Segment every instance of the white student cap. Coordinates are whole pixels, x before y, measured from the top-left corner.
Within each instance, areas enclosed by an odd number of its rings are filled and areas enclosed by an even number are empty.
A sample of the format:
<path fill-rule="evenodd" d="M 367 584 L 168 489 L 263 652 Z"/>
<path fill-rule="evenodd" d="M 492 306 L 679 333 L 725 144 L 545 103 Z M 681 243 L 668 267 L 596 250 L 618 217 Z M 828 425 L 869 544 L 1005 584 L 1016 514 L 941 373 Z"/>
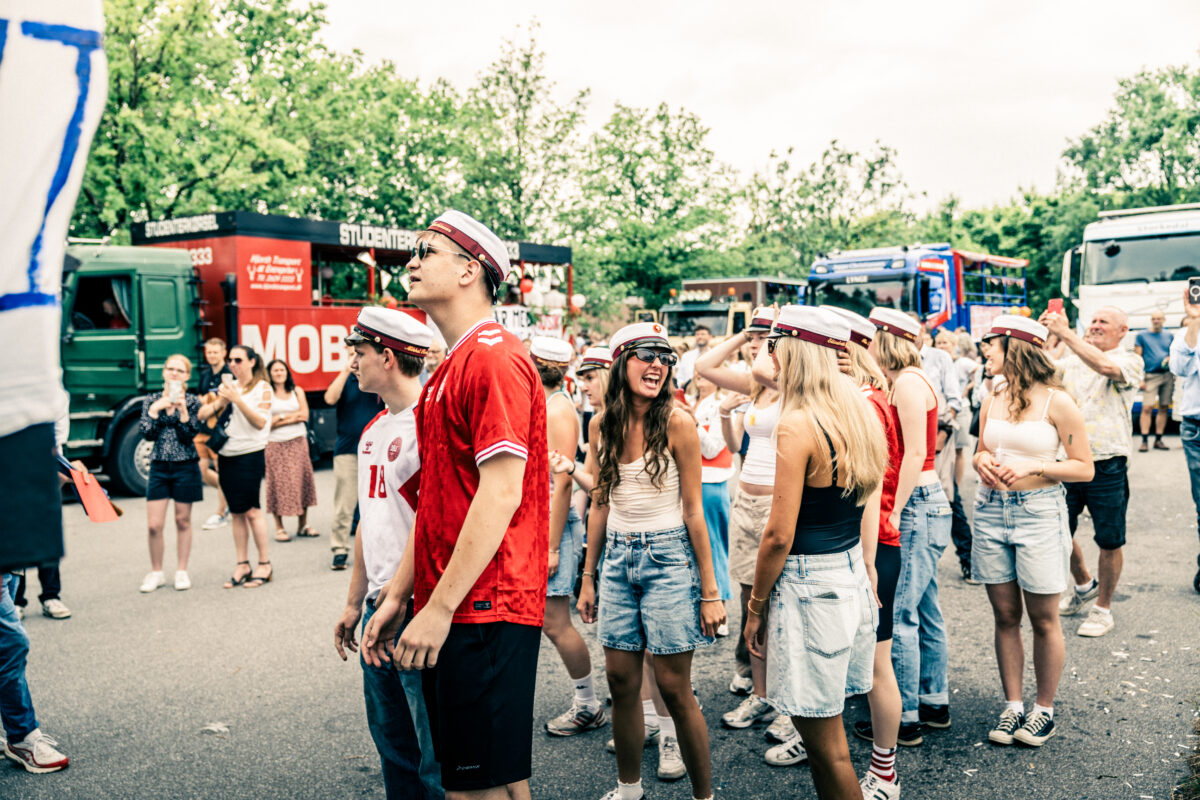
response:
<path fill-rule="evenodd" d="M 750 323 L 745 330 L 750 331 L 769 331 L 774 323 L 776 315 L 775 308 L 768 306 L 760 306 L 754 310 Z"/>
<path fill-rule="evenodd" d="M 432 344 L 433 334 L 429 327 L 402 311 L 380 307 L 368 307 L 361 310 L 350 333 L 345 339 L 346 344 L 351 345 L 363 342 L 369 342 L 407 354 L 423 358 L 427 355 Z"/>
<path fill-rule="evenodd" d="M 495 288 L 506 280 L 511 268 L 507 249 L 499 237 L 484 225 L 465 213 L 455 210 L 448 210 L 438 217 L 429 226 L 427 230 L 445 235 L 483 264 Z"/>
<path fill-rule="evenodd" d="M 846 351 L 851 329 L 847 322 L 834 315 L 814 307 L 795 305 L 787 305 L 780 309 L 772 338 L 791 337 L 836 350 Z"/>
<path fill-rule="evenodd" d="M 991 328 L 983 337 L 985 341 L 996 336 L 1004 335 L 1024 340 L 1040 347 L 1044 347 L 1049 333 L 1048 328 L 1033 319 L 1014 315 L 1000 315 L 993 320 Z"/>
<path fill-rule="evenodd" d="M 916 343 L 921 340 L 921 324 L 905 313 L 892 308 L 876 307 L 871 311 L 869 319 L 878 330 L 884 331 Z"/>
<path fill-rule="evenodd" d="M 584 352 L 581 361 L 576 368 L 577 374 L 596 369 L 606 369 L 610 368 L 613 360 L 611 351 L 607 347 L 599 346 L 590 346 Z"/>
<path fill-rule="evenodd" d="M 661 324 L 652 322 L 642 322 L 625 326 L 616 332 L 609 340 L 612 356 L 614 360 L 627 351 L 641 347 L 649 347 L 672 350 L 667 338 L 665 330 Z"/>
<path fill-rule="evenodd" d="M 876 327 L 869 319 L 852 311 L 834 306 L 822 305 L 820 309 L 838 316 L 849 324 L 851 332 L 849 340 L 864 347 L 868 346 L 874 338 Z"/>
<path fill-rule="evenodd" d="M 569 342 L 554 337 L 544 336 L 533 336 L 530 342 L 530 354 L 534 359 L 545 363 L 550 366 L 564 367 L 569 364 L 573 354 L 573 349 Z"/>

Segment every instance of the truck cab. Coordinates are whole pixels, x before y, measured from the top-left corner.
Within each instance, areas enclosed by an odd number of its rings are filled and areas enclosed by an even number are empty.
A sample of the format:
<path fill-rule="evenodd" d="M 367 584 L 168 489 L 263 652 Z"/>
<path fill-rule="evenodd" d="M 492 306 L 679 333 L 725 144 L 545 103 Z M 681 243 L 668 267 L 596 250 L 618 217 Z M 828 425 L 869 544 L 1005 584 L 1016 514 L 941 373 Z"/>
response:
<path fill-rule="evenodd" d="M 161 386 L 161 368 L 171 354 L 182 353 L 192 359 L 199 350 L 202 333 L 192 261 L 186 252 L 154 248 L 72 245 L 67 248 L 63 274 L 62 295 L 61 353 L 64 385 L 70 396 L 70 431 L 66 448 L 68 458 L 80 458 L 94 467 L 99 465 L 121 491 L 143 494 L 148 477 L 151 443 L 142 439 L 138 427 L 143 396 Z"/>

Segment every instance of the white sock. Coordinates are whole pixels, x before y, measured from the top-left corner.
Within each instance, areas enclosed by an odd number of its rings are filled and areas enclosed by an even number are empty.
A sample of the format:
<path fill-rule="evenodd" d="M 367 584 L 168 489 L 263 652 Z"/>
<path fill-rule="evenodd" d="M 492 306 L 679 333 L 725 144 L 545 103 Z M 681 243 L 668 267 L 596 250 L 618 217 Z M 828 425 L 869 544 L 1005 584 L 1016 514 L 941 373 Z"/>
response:
<path fill-rule="evenodd" d="M 1017 701 L 1006 701 L 1006 710 L 1012 710 L 1023 716 L 1025 711 L 1024 702 L 1019 700 Z"/>
<path fill-rule="evenodd" d="M 1075 592 L 1082 594 L 1086 592 L 1091 589 L 1095 582 L 1095 579 L 1093 579 L 1083 584 L 1075 584 Z"/>
<path fill-rule="evenodd" d="M 660 733 L 660 741 L 666 737 L 677 738 L 676 733 L 676 728 L 674 720 L 668 715 L 659 717 Z"/>
<path fill-rule="evenodd" d="M 574 701 L 577 706 L 593 708 L 599 705 L 595 693 L 593 673 L 589 672 L 586 676 L 574 680 Z"/>
<path fill-rule="evenodd" d="M 1105 614 L 1111 614 L 1110 608 L 1101 607 L 1097 603 L 1093 607 L 1094 611 L 1095 610 Z"/>
<path fill-rule="evenodd" d="M 628 784 L 618 781 L 618 792 L 620 800 L 641 800 L 644 795 L 642 785 L 642 781 L 638 780 L 637 782 Z"/>
<path fill-rule="evenodd" d="M 657 719 L 657 714 L 652 700 L 648 699 L 642 701 L 642 706 L 644 721 L 647 724 L 654 723 Z"/>
<path fill-rule="evenodd" d="M 1053 707 L 1046 707 L 1039 704 L 1035 703 L 1033 709 L 1033 714 L 1043 713 L 1053 719 L 1054 710 Z"/>

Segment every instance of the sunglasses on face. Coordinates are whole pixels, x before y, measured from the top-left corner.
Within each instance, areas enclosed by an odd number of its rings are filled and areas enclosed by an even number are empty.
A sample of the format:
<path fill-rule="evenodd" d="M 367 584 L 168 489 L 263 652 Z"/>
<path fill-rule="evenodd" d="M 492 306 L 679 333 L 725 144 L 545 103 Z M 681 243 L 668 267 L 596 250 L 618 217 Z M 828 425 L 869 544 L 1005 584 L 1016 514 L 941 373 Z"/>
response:
<path fill-rule="evenodd" d="M 771 338 L 767 340 L 768 354 L 774 354 L 779 338 Z"/>
<path fill-rule="evenodd" d="M 241 363 L 249 361 L 243 358 L 238 357 L 234 357 L 229 359 L 229 363 Z"/>
<path fill-rule="evenodd" d="M 418 262 L 422 262 L 430 253 L 443 253 L 454 256 L 462 257 L 470 260 L 471 256 L 465 254 L 431 246 L 427 241 L 422 240 L 417 243 L 416 248 L 414 252 Z"/>
<path fill-rule="evenodd" d="M 633 355 L 639 360 L 648 364 L 652 364 L 657 358 L 665 367 L 672 367 L 677 363 L 678 359 L 676 355 L 668 351 L 656 350 L 648 348 L 638 348 L 633 351 Z"/>

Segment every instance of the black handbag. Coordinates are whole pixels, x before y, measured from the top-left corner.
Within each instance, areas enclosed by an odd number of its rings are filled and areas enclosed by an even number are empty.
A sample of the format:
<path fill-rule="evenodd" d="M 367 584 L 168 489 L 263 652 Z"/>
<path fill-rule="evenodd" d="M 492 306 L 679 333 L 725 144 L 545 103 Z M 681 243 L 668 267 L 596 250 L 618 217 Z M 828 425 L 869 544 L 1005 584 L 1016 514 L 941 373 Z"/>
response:
<path fill-rule="evenodd" d="M 231 403 L 222 411 L 217 420 L 216 426 L 211 429 L 206 445 L 211 451 L 218 454 L 223 447 L 229 440 L 228 426 L 230 421 L 233 408 Z"/>

